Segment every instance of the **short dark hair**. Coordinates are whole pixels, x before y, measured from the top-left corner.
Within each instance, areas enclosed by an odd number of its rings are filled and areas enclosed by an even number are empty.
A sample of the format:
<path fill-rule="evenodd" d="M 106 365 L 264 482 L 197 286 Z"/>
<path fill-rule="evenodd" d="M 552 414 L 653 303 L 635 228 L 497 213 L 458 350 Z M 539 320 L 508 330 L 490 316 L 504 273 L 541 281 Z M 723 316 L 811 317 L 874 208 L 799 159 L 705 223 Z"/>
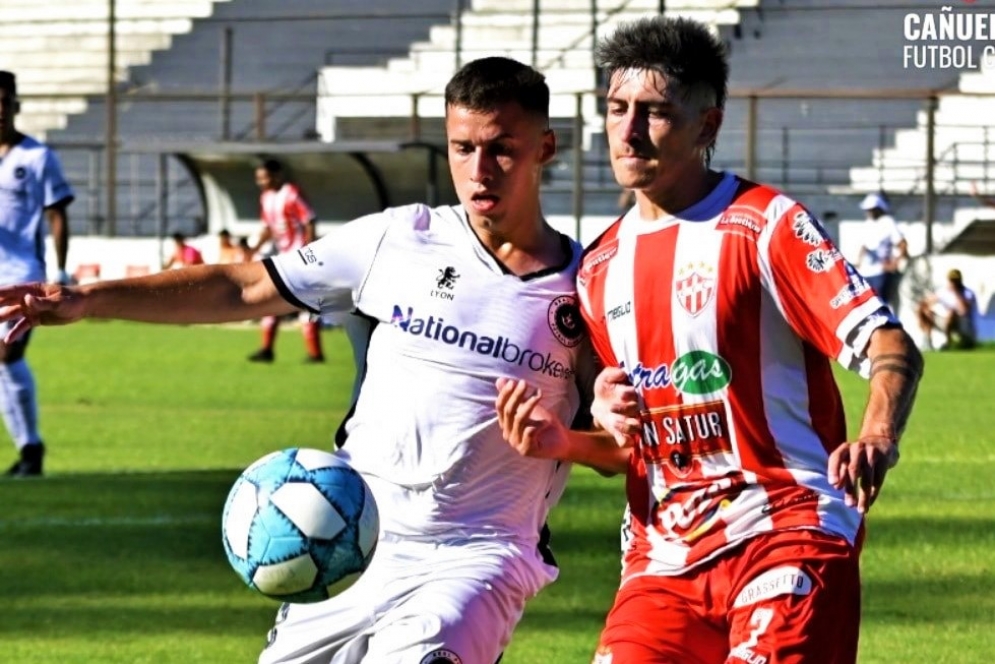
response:
<path fill-rule="evenodd" d="M 702 95 L 708 95 L 707 104 L 724 110 L 728 89 L 729 67 L 726 47 L 704 23 L 681 17 L 653 16 L 622 24 L 605 40 L 595 47 L 595 61 L 605 74 L 609 84 L 617 72 L 628 70 L 654 71 L 665 77 L 670 84 L 676 84 L 676 92 L 685 102 Z M 704 160 L 708 166 L 715 149 L 714 141 L 705 149 Z"/>
<path fill-rule="evenodd" d="M 0 70 L 0 89 L 5 89 L 13 96 L 17 96 L 16 75 L 9 71 Z"/>
<path fill-rule="evenodd" d="M 272 175 L 275 174 L 282 174 L 284 170 L 282 163 L 275 159 L 270 158 L 259 161 L 258 168 L 262 168 Z"/>
<path fill-rule="evenodd" d="M 174 241 L 178 243 L 184 243 L 186 238 L 184 234 L 180 232 L 174 232 L 171 236 Z"/>
<path fill-rule="evenodd" d="M 445 89 L 445 107 L 455 106 L 475 111 L 489 111 L 502 104 L 516 102 L 527 112 L 548 121 L 550 92 L 544 75 L 529 66 L 509 58 L 496 56 L 478 59 L 465 64 L 450 80 Z"/>
<path fill-rule="evenodd" d="M 725 46 L 703 23 L 686 18 L 655 16 L 621 24 L 611 35 L 596 46 L 595 59 L 598 67 L 602 68 L 609 82 L 616 72 L 629 69 L 655 71 L 665 76 L 669 82 L 677 82 L 685 98 L 704 87 L 714 94 L 714 106 L 724 108 L 728 92 L 729 64 Z"/>

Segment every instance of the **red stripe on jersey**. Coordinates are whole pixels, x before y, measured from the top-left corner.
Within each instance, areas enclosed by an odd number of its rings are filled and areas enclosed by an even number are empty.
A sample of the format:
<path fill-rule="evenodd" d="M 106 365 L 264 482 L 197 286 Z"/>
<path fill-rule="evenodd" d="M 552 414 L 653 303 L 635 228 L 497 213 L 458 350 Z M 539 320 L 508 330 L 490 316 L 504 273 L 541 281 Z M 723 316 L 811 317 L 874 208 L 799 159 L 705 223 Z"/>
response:
<path fill-rule="evenodd" d="M 578 289 L 581 293 L 581 312 L 593 346 L 603 366 L 618 367 L 619 363 L 613 351 L 608 336 L 605 318 L 605 279 L 597 277 L 607 270 L 612 259 L 617 255 L 618 247 L 617 235 L 621 224 L 620 218 L 591 244 L 582 257 L 578 275 Z"/>

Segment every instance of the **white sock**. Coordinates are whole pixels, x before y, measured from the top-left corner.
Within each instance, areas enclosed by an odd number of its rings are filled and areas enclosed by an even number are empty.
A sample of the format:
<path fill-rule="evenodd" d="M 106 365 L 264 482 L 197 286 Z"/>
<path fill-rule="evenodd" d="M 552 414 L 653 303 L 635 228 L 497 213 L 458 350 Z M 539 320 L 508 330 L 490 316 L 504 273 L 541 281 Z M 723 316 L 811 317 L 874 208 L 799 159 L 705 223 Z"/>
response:
<path fill-rule="evenodd" d="M 37 425 L 37 409 L 35 383 L 32 373 L 24 359 L 10 364 L 0 364 L 0 412 L 12 439 L 19 450 L 28 444 L 41 442 Z"/>

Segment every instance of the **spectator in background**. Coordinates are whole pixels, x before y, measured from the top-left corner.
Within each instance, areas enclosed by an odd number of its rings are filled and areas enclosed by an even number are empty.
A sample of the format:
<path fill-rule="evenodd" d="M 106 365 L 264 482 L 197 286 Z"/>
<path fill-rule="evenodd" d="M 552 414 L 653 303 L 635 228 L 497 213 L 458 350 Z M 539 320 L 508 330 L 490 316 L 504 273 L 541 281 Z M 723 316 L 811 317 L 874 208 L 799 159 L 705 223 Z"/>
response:
<path fill-rule="evenodd" d="M 885 301 L 893 311 L 897 311 L 898 288 L 901 275 L 900 269 L 901 261 L 908 258 L 907 243 L 890 212 L 890 206 L 883 194 L 870 193 L 861 201 L 860 208 L 865 211 L 866 219 L 858 263 L 858 271 Z"/>
<path fill-rule="evenodd" d="M 15 74 L 0 70 L 0 285 L 9 285 L 21 282 L 46 280 L 45 219 L 53 237 L 58 273 L 57 281 L 63 285 L 71 281 L 65 269 L 68 250 L 69 230 L 66 208 L 74 199 L 73 190 L 66 180 L 57 156 L 50 148 L 16 129 L 14 119 L 19 110 Z M 30 334 L 10 344 L 0 344 L 0 409 L 8 431 L 19 452 L 19 457 L 6 474 L 18 477 L 42 475 L 45 447 L 39 433 L 35 382 L 25 357 Z M 0 336 L 7 332 L 10 324 L 0 323 Z"/>
<path fill-rule="evenodd" d="M 263 162 L 255 169 L 255 181 L 260 190 L 260 210 L 263 228 L 257 243 L 250 253 L 255 254 L 271 240 L 274 244 L 275 254 L 297 250 L 316 239 L 316 216 L 299 187 L 288 181 L 282 164 L 276 160 L 270 159 Z M 307 312 L 302 312 L 299 317 L 307 353 L 306 362 L 317 363 L 324 362 L 320 333 L 320 320 Z M 262 320 L 262 344 L 259 350 L 248 357 L 249 361 L 270 363 L 274 360 L 274 344 L 280 321 L 280 317 L 268 316 Z"/>
<path fill-rule="evenodd" d="M 231 263 L 242 262 L 242 253 L 239 247 L 233 242 L 231 234 L 228 230 L 224 229 L 218 233 L 219 246 L 217 263 Z"/>
<path fill-rule="evenodd" d="M 191 245 L 187 244 L 185 236 L 181 232 L 176 232 L 171 236 L 174 242 L 174 251 L 168 260 L 163 264 L 162 269 L 167 269 L 183 267 L 202 264 L 204 263 L 203 257 L 200 251 Z"/>
<path fill-rule="evenodd" d="M 978 307 L 976 295 L 972 290 L 964 285 L 961 270 L 951 269 L 947 276 L 947 284 L 936 293 L 928 294 L 919 304 L 917 310 L 920 328 L 923 332 L 927 348 L 932 348 L 932 330 L 938 330 L 947 337 L 942 349 L 954 348 L 967 349 L 973 348 L 977 343 L 977 335 L 976 318 L 978 314 Z"/>

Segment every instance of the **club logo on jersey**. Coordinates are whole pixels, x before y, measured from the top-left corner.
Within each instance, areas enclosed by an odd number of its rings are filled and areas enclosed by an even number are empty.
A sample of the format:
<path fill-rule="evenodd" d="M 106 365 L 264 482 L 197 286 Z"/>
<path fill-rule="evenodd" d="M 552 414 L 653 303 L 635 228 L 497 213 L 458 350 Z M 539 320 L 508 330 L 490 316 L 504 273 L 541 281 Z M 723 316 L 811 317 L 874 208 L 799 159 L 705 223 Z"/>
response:
<path fill-rule="evenodd" d="M 552 301 L 548 309 L 548 322 L 550 329 L 559 342 L 569 348 L 577 346 L 582 339 L 584 330 L 580 312 L 576 299 L 572 296 L 559 296 Z"/>
<path fill-rule="evenodd" d="M 800 210 L 793 215 L 792 222 L 792 228 L 796 237 L 805 243 L 816 247 L 822 245 L 827 239 L 823 231 L 816 223 L 808 212 L 804 210 Z"/>
<path fill-rule="evenodd" d="M 15 178 L 21 180 L 26 178 L 27 172 L 25 168 L 21 166 L 15 167 L 14 174 Z"/>
<path fill-rule="evenodd" d="M 692 316 L 697 316 L 711 301 L 715 291 L 714 268 L 702 262 L 696 264 L 690 263 L 677 271 L 677 278 L 674 283 L 676 298 L 682 308 Z"/>
<path fill-rule="evenodd" d="M 440 649 L 431 652 L 421 659 L 419 664 L 462 664 L 462 660 L 459 655 L 452 651 L 447 649 Z"/>
<path fill-rule="evenodd" d="M 439 275 L 436 281 L 437 287 L 441 289 L 443 288 L 451 290 L 454 289 L 456 281 L 460 276 L 452 266 L 448 266 L 439 270 Z"/>
<path fill-rule="evenodd" d="M 830 271 L 835 263 L 843 257 L 837 249 L 829 250 L 821 248 L 811 251 L 806 258 L 806 265 L 809 270 L 815 273 L 822 273 Z"/>
<path fill-rule="evenodd" d="M 406 307 L 406 311 L 399 305 L 394 305 L 390 324 L 405 333 L 449 346 L 453 346 L 472 353 L 489 356 L 555 379 L 572 380 L 575 375 L 575 369 L 550 352 L 544 352 L 521 346 L 502 336 L 490 336 L 471 329 L 463 329 L 446 323 L 444 318 L 432 316 L 425 318 L 415 316 L 413 307 Z"/>
<path fill-rule="evenodd" d="M 456 281 L 460 276 L 456 271 L 455 267 L 449 266 L 438 270 L 438 275 L 435 281 L 437 289 L 431 289 L 428 296 L 438 299 L 450 301 L 455 301 L 455 294 L 453 291 L 455 287 Z"/>
<path fill-rule="evenodd" d="M 635 388 L 642 391 L 664 388 L 672 386 L 681 393 L 692 395 L 702 395 L 720 391 L 732 382 L 732 369 L 725 359 L 707 351 L 695 350 L 682 355 L 671 366 L 664 362 L 654 367 L 644 367 L 641 362 L 628 373 L 630 381 Z"/>

